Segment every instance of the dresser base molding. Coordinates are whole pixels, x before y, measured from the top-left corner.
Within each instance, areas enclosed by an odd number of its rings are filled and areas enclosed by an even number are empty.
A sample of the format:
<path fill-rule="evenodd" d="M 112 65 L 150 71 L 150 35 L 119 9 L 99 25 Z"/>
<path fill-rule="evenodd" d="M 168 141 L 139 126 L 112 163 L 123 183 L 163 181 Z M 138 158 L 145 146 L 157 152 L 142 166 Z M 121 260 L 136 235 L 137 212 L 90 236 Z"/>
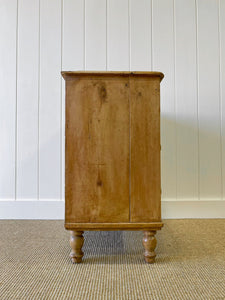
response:
<path fill-rule="evenodd" d="M 70 243 L 72 250 L 70 254 L 70 257 L 73 263 L 81 263 L 83 255 L 82 247 L 84 242 L 84 238 L 83 236 L 84 230 L 90 231 L 90 230 L 94 231 L 107 230 L 105 231 L 116 230 L 143 230 L 144 234 L 142 242 L 145 250 L 144 255 L 145 261 L 148 263 L 154 263 L 156 255 L 155 251 L 154 251 L 156 247 L 157 241 L 155 237 L 156 231 L 161 229 L 164 223 L 160 222 L 156 222 L 154 223 L 70 223 L 65 224 L 65 228 L 70 231 Z"/>
<path fill-rule="evenodd" d="M 163 227 L 163 223 L 161 222 L 142 223 L 144 222 L 140 223 L 65 223 L 64 227 L 68 230 L 74 230 L 83 231 L 88 230 L 86 231 L 97 230 L 107 230 L 105 231 L 117 230 L 159 230 Z"/>

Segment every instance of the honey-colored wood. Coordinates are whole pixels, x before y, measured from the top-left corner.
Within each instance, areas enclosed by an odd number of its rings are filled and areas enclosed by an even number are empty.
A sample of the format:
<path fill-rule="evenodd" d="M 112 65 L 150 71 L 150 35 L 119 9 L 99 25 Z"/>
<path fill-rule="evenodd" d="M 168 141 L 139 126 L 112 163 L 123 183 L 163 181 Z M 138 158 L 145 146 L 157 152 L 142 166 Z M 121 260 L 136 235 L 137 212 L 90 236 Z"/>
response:
<path fill-rule="evenodd" d="M 154 262 L 156 241 L 154 234 L 164 225 L 161 221 L 160 155 L 160 84 L 163 74 L 159 72 L 102 72 L 78 71 L 76 72 L 61 72 L 66 81 L 66 160 L 65 167 L 66 171 L 65 186 L 65 229 L 72 230 L 71 241 L 71 257 L 73 261 L 80 262 L 83 255 L 81 248 L 83 244 L 82 234 L 84 230 L 144 230 L 143 244 L 145 248 L 145 260 L 150 263 Z"/>
<path fill-rule="evenodd" d="M 150 230 L 152 231 L 144 231 L 143 241 L 143 245 L 145 249 L 144 254 L 145 261 L 148 263 L 154 263 L 155 261 L 156 254 L 154 250 L 155 250 L 157 243 L 157 241 L 155 237 L 156 231 Z"/>
<path fill-rule="evenodd" d="M 115 230 L 159 230 L 162 228 L 163 224 L 162 222 L 151 222 L 149 223 L 65 223 L 65 228 L 68 230 L 75 229 L 84 230 L 82 231 L 89 230 L 108 230 L 106 231 Z"/>
<path fill-rule="evenodd" d="M 66 179 L 65 186 L 66 208 L 66 222 L 129 222 L 129 98 L 128 77 L 118 79 L 117 77 L 105 78 L 104 77 L 94 78 L 90 76 L 68 82 L 66 88 Z"/>
<path fill-rule="evenodd" d="M 70 254 L 70 257 L 73 263 L 80 263 L 84 254 L 82 250 L 81 251 L 84 242 L 83 231 L 73 231 L 75 230 L 69 232 L 71 233 L 70 239 L 70 243 L 72 250 Z"/>
<path fill-rule="evenodd" d="M 159 77 L 161 81 L 162 80 L 164 76 L 164 74 L 160 72 L 156 72 L 138 71 L 131 71 L 133 72 L 126 71 L 120 72 L 122 71 L 62 71 L 61 73 L 65 80 L 74 80 L 74 78 L 76 78 L 80 76 L 83 77 L 87 76 L 96 77 L 115 77 L 113 76 L 119 77 L 124 76 L 129 78 L 133 76 L 138 77 L 155 77 L 153 78 Z"/>
<path fill-rule="evenodd" d="M 160 77 L 152 78 L 154 77 L 137 77 L 139 78 L 132 77 L 130 80 L 130 111 L 131 119 L 130 124 L 131 154 L 130 164 L 131 162 L 130 172 L 131 179 L 130 186 L 131 190 L 130 197 L 130 222 L 145 222 L 160 221 L 161 217 L 161 195 L 160 172 L 160 98 Z"/>

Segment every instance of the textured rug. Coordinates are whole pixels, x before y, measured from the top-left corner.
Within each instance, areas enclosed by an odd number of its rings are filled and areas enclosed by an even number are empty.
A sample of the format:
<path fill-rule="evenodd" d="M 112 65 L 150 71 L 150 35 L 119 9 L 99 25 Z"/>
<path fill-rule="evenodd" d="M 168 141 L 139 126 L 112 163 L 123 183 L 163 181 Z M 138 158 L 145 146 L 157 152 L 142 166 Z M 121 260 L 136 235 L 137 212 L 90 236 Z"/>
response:
<path fill-rule="evenodd" d="M 63 228 L 63 221 L 48 221 L 8 220 L 0 221 L 0 300 L 23 299 L 85 299 L 132 299 L 136 300 L 155 299 L 225 299 L 225 218 L 217 220 L 165 220 L 165 226 L 156 235 L 158 241 L 156 263 L 152 265 L 146 264 L 143 259 L 142 232 L 128 231 L 104 232 L 85 232 L 84 255 L 82 264 L 72 264 L 69 258 L 70 248 L 68 240 L 70 234 Z"/>

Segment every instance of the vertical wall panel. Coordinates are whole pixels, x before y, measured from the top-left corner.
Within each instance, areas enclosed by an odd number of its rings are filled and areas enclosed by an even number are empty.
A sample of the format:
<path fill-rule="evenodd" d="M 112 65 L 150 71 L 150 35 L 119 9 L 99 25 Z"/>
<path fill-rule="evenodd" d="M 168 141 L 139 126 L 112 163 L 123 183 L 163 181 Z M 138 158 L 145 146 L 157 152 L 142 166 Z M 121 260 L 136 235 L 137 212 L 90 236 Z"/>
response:
<path fill-rule="evenodd" d="M 63 0 L 63 33 L 62 37 L 63 41 L 62 46 L 63 47 L 62 52 L 62 69 L 67 71 L 84 70 L 84 0 L 76 0 L 78 1 L 70 0 Z"/>
<path fill-rule="evenodd" d="M 40 103 L 39 130 L 40 134 L 39 139 L 40 162 L 39 169 L 40 179 L 39 177 L 40 187 L 39 194 L 42 199 L 61 199 L 61 115 L 61 41 L 61 0 L 41 0 L 40 9 L 41 14 L 40 23 Z"/>
<path fill-rule="evenodd" d="M 72 71 L 84 69 L 84 0 L 80 0 L 76 1 L 72 0 L 63 0 L 63 18 L 62 47 L 62 70 L 68 70 Z M 65 82 L 63 78 L 62 81 L 62 125 L 61 123 L 62 129 L 62 194 L 61 196 L 64 200 L 65 186 Z"/>
<path fill-rule="evenodd" d="M 196 25 L 195 4 L 195 0 L 177 0 L 175 3 L 175 39 L 176 43 L 175 47 L 175 64 L 176 68 L 175 72 L 176 76 L 176 105 L 177 155 L 177 199 L 198 199 L 198 130 L 197 89 L 196 41 Z"/>
<path fill-rule="evenodd" d="M 130 0 L 130 58 L 131 70 L 136 71 L 140 70 L 141 71 L 150 71 L 151 69 L 151 27 L 151 18 L 152 20 L 151 11 L 151 1 L 147 0 L 139 0 L 141 1 L 134 0 Z"/>
<path fill-rule="evenodd" d="M 221 100 L 221 120 L 222 124 L 221 129 L 222 129 L 221 134 L 222 141 L 221 146 L 222 146 L 221 150 L 222 156 L 222 181 L 223 185 L 222 187 L 223 195 L 223 199 L 225 199 L 225 0 L 220 0 L 220 14 L 219 18 L 220 22 L 219 27 L 220 31 L 220 61 L 221 65 L 220 70 L 220 76 Z"/>
<path fill-rule="evenodd" d="M 128 0 L 107 0 L 107 28 L 108 26 L 107 33 L 107 70 L 129 70 L 129 62 L 130 58 L 129 51 L 129 5 Z"/>
<path fill-rule="evenodd" d="M 219 76 L 219 46 L 218 23 L 218 1 L 210 0 L 198 0 L 198 51 L 199 73 L 199 141 L 200 173 L 200 198 L 217 199 L 221 199 L 221 165 L 220 132 L 220 99 Z"/>
<path fill-rule="evenodd" d="M 15 198 L 15 157 L 16 125 L 15 127 L 16 119 L 16 47 L 17 25 L 17 0 L 0 0 L 0 138 L 1 142 L 0 151 L 0 199 L 5 200 L 11 200 Z"/>
<path fill-rule="evenodd" d="M 106 70 L 106 29 L 107 31 L 106 24 L 106 0 L 86 0 L 85 3 L 85 43 L 86 67 L 85 65 L 86 70 Z"/>
<path fill-rule="evenodd" d="M 17 199 L 37 199 L 38 195 L 38 103 L 39 57 L 39 0 L 20 0 L 18 3 L 18 66 L 17 79 L 17 190 Z"/>
<path fill-rule="evenodd" d="M 162 147 L 161 158 L 162 186 L 162 196 L 165 198 L 169 198 L 176 199 L 176 117 L 175 113 L 176 109 L 175 101 L 174 76 L 174 30 L 173 7 L 173 0 L 153 0 L 153 71 L 160 71 L 164 73 L 165 77 L 162 81 L 161 86 L 161 143 Z"/>

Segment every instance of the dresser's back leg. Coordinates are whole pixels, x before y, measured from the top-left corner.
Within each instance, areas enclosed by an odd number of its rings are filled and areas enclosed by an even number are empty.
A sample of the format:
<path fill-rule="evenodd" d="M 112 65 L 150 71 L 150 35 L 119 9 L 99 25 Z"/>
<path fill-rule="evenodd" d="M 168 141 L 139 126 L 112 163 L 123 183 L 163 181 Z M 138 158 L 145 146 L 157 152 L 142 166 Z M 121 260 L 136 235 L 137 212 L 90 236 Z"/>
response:
<path fill-rule="evenodd" d="M 72 230 L 74 231 L 70 231 L 70 243 L 72 250 L 70 254 L 70 257 L 73 263 L 80 263 L 84 254 L 82 250 L 82 247 L 84 242 L 83 231 L 76 231 Z"/>

